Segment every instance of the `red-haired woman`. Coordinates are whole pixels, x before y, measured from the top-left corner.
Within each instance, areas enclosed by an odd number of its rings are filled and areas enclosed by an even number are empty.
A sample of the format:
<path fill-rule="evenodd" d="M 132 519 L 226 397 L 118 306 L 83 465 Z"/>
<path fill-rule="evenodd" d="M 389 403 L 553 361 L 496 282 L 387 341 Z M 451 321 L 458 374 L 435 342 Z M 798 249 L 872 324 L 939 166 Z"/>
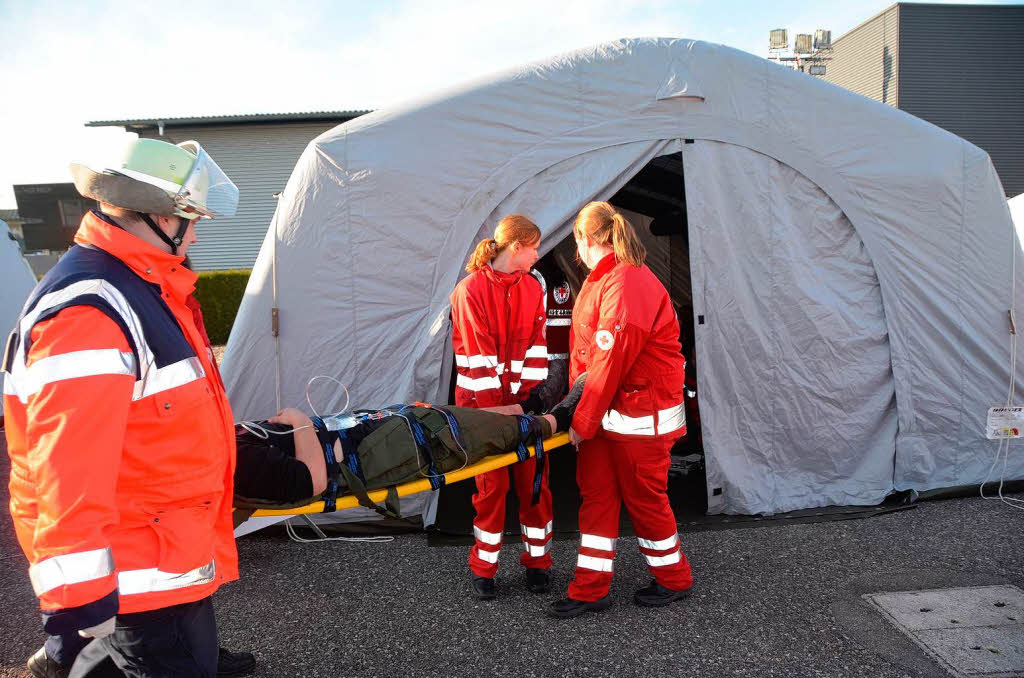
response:
<path fill-rule="evenodd" d="M 578 295 L 573 313 L 570 352 L 570 380 L 587 371 L 587 379 L 569 431 L 572 442 L 578 445 L 577 479 L 582 499 L 579 518 L 581 542 L 576 568 L 566 599 L 552 603 L 547 612 L 555 617 L 570 617 L 608 607 L 621 503 L 626 504 L 643 554 L 655 581 L 635 593 L 634 600 L 638 605 L 663 606 L 681 598 L 692 585 L 691 568 L 680 548 L 676 522 L 666 494 L 671 444 L 686 432 L 683 395 L 685 359 L 680 355 L 679 326 L 668 292 L 644 264 L 646 253 L 629 222 L 607 202 L 593 202 L 583 208 L 573 224 L 579 258 L 591 270 Z"/>
<path fill-rule="evenodd" d="M 457 285 L 451 296 L 454 348 L 457 374 L 455 405 L 471 407 L 522 405 L 528 411 L 540 408 L 528 398 L 532 389 L 547 377 L 547 353 L 544 338 L 545 317 L 541 285 L 528 272 L 538 257 L 541 234 L 537 225 L 522 215 L 508 215 L 499 222 L 493 236 L 478 243 L 465 270 L 470 274 Z M 546 467 L 538 492 L 534 488 L 536 461 L 532 458 L 510 468 L 519 502 L 522 537 L 525 549 L 520 560 L 526 571 L 527 586 L 537 594 L 550 590 L 550 543 L 552 527 L 552 507 Z M 501 469 L 476 476 L 477 491 L 473 498 L 475 543 L 468 558 L 474 592 L 481 600 L 495 597 L 494 577 L 497 570 L 505 517 L 505 499 L 510 486 L 509 469 Z"/>

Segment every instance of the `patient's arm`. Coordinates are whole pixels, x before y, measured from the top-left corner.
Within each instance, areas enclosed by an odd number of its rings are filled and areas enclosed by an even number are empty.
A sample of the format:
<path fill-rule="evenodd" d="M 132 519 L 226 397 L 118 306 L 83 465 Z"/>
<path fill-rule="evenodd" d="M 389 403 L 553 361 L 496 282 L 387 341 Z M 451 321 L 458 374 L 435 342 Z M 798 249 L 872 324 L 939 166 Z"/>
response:
<path fill-rule="evenodd" d="M 497 406 L 482 408 L 482 410 L 506 415 L 519 415 L 523 414 L 523 408 L 518 404 L 513 405 Z M 549 414 L 545 414 L 540 417 L 547 420 L 550 425 L 552 433 L 557 432 L 557 423 L 555 417 Z"/>
<path fill-rule="evenodd" d="M 322 493 L 326 488 L 327 484 L 326 463 L 323 451 L 310 419 L 302 412 L 293 408 L 285 408 L 276 415 L 268 419 L 268 422 L 290 426 L 295 430 L 293 434 L 297 459 L 306 465 L 310 472 L 314 496 Z"/>

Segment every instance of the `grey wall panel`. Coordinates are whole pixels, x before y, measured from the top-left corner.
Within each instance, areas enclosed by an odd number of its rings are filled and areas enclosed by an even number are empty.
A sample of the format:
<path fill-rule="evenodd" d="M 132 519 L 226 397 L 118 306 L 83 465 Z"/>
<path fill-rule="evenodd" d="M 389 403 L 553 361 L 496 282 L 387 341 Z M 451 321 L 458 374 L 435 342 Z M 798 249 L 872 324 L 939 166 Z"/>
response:
<path fill-rule="evenodd" d="M 1024 38 L 1024 5 L 1003 6 L 933 5 L 900 4 L 900 65 L 899 108 L 964 138 L 987 151 L 991 157 L 1008 196 L 1024 193 Z"/>
<path fill-rule="evenodd" d="M 338 123 L 246 124 L 223 126 L 169 127 L 162 138 L 152 129 L 142 135 L 176 143 L 190 139 L 198 140 L 238 187 L 240 193 L 238 211 L 233 217 L 201 221 L 198 232 L 199 242 L 188 251 L 196 270 L 220 270 L 252 267 L 272 218 L 277 202 L 273 195 L 282 191 L 302 151 L 311 140 Z"/>
<path fill-rule="evenodd" d="M 821 78 L 878 101 L 898 107 L 898 82 L 899 68 L 898 33 L 899 19 L 898 6 L 894 5 L 833 41 L 832 59 L 826 62 L 826 74 Z"/>

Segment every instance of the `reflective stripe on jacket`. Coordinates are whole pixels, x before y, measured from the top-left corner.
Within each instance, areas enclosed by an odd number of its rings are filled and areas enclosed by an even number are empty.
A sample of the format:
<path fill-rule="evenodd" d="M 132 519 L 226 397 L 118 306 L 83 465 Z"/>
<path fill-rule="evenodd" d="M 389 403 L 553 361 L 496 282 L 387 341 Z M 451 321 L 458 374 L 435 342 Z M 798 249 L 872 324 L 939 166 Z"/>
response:
<path fill-rule="evenodd" d="M 455 401 L 458 406 L 483 407 L 516 404 L 522 401 L 536 385 L 547 378 L 547 353 L 544 336 L 545 321 L 542 290 L 539 283 L 531 275 L 502 273 L 487 266 L 460 281 L 451 296 L 453 331 L 453 344 L 457 374 Z"/>
<path fill-rule="evenodd" d="M 225 390 L 186 302 L 197 276 L 181 266 L 182 257 L 172 256 L 121 230 L 107 217 L 93 211 L 84 218 L 73 247 L 43 279 L 26 304 L 5 358 L 4 402 L 8 448 L 12 463 L 10 507 L 19 541 L 30 562 L 30 576 L 45 616 L 62 620 L 46 629 L 81 628 L 114 593 L 119 612 L 138 612 L 199 600 L 213 593 L 222 582 L 237 579 L 237 560 L 230 517 L 234 463 L 234 425 Z"/>
<path fill-rule="evenodd" d="M 576 300 L 572 320 L 570 382 L 585 370 L 589 375 L 573 420 L 573 429 L 584 439 L 598 435 L 626 440 L 666 436 L 676 438 L 685 434 L 686 424 L 683 393 L 685 360 L 680 353 L 679 326 L 668 292 L 646 266 L 635 267 L 625 263 L 616 263 L 614 255 L 610 253 L 598 263 L 584 283 Z"/>

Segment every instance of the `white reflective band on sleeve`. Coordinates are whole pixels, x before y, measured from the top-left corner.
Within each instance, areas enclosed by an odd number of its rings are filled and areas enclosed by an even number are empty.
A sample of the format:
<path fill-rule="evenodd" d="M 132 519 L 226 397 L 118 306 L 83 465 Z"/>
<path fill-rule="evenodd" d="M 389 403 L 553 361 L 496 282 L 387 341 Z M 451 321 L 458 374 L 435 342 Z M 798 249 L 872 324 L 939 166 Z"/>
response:
<path fill-rule="evenodd" d="M 546 346 L 542 345 L 534 345 L 529 348 L 526 353 L 524 357 L 525 359 L 536 358 L 547 358 L 547 350 Z"/>
<path fill-rule="evenodd" d="M 628 435 L 655 435 L 654 417 L 650 415 L 641 417 L 631 417 L 624 415 L 613 409 L 609 409 L 602 418 L 602 428 L 608 431 Z M 684 406 L 682 404 L 659 411 L 658 418 L 657 435 L 663 435 L 682 428 L 686 423 Z"/>
<path fill-rule="evenodd" d="M 477 355 L 468 356 L 456 354 L 455 359 L 457 366 L 471 369 L 483 367 L 497 368 L 497 356 L 492 355 L 490 356 L 477 354 Z"/>
<path fill-rule="evenodd" d="M 534 545 L 527 542 L 523 542 L 525 551 L 532 557 L 540 557 L 545 555 L 549 552 L 551 544 L 551 540 L 541 545 Z"/>
<path fill-rule="evenodd" d="M 114 572 L 114 562 L 110 548 L 105 548 L 50 557 L 30 567 L 29 572 L 30 580 L 36 595 L 40 596 L 57 587 L 71 585 L 106 577 Z"/>
<path fill-rule="evenodd" d="M 510 373 L 521 373 L 523 369 L 524 364 L 524 360 L 511 360 L 510 363 Z"/>
<path fill-rule="evenodd" d="M 476 549 L 477 557 L 481 560 L 492 564 L 497 562 L 499 558 L 499 551 L 488 551 L 478 548 Z"/>
<path fill-rule="evenodd" d="M 524 536 L 530 539 L 542 540 L 547 538 L 552 532 L 553 526 L 553 522 L 549 521 L 544 528 L 532 527 L 520 523 L 521 532 Z"/>
<path fill-rule="evenodd" d="M 581 534 L 581 547 L 591 548 L 613 552 L 615 548 L 616 539 L 609 538 L 588 534 Z"/>
<path fill-rule="evenodd" d="M 501 383 L 498 377 L 485 377 L 473 379 L 460 374 L 457 377 L 457 386 L 475 392 L 491 389 L 500 389 Z"/>
<path fill-rule="evenodd" d="M 577 558 L 577 567 L 603 572 L 613 572 L 613 560 L 606 558 L 598 558 L 581 554 Z"/>
<path fill-rule="evenodd" d="M 190 357 L 161 368 L 151 367 L 143 376 L 141 381 L 136 382 L 133 395 L 133 401 L 178 387 L 204 377 L 205 372 L 199 359 L 195 357 Z"/>
<path fill-rule="evenodd" d="M 651 550 L 666 550 L 675 547 L 679 544 L 678 534 L 675 534 L 670 537 L 662 540 L 654 541 L 641 538 L 637 538 L 640 546 Z"/>
<path fill-rule="evenodd" d="M 531 380 L 542 381 L 546 379 L 548 375 L 548 367 L 541 368 L 527 367 L 522 370 L 521 378 L 524 380 Z"/>
<path fill-rule="evenodd" d="M 517 394 L 521 387 L 521 382 L 511 382 L 510 385 L 510 392 L 513 394 Z"/>
<path fill-rule="evenodd" d="M 481 529 L 474 525 L 473 527 L 474 537 L 479 541 L 491 545 L 500 545 L 502 542 L 502 533 L 489 532 Z"/>
<path fill-rule="evenodd" d="M 678 563 L 681 559 L 679 550 L 664 556 L 652 556 L 644 554 L 648 564 L 651 567 L 657 567 L 670 565 Z"/>
<path fill-rule="evenodd" d="M 193 586 L 206 584 L 212 582 L 216 574 L 215 562 L 211 560 L 207 564 L 185 573 L 171 573 L 163 572 L 156 568 L 150 568 L 138 570 L 122 571 L 118 573 L 119 594 L 124 595 L 139 594 L 152 592 L 173 590 Z"/>
<path fill-rule="evenodd" d="M 547 327 L 565 327 L 570 326 L 571 322 L 571 318 L 556 318 L 552 319 L 548 319 L 546 323 Z"/>
<path fill-rule="evenodd" d="M 36 393 L 48 384 L 74 378 L 105 375 L 126 375 L 134 377 L 135 371 L 135 359 L 132 353 L 124 353 L 117 349 L 91 349 L 50 356 L 39 360 L 15 375 L 10 375 L 4 382 L 10 381 L 11 395 L 16 395 L 24 404 L 28 397 Z"/>

